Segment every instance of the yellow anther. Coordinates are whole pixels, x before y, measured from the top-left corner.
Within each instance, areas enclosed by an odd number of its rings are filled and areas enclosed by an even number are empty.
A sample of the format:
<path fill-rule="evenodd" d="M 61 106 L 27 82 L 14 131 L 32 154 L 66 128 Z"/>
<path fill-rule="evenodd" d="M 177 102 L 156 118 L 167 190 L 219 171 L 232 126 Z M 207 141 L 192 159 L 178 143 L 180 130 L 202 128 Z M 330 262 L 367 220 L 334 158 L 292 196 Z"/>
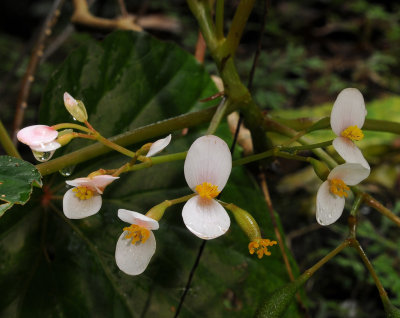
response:
<path fill-rule="evenodd" d="M 348 195 L 347 191 L 351 190 L 350 189 L 341 179 L 331 179 L 330 181 L 329 179 L 330 185 L 330 191 L 331 193 L 340 197 L 348 197 Z"/>
<path fill-rule="evenodd" d="M 91 198 L 94 194 L 93 190 L 92 190 L 88 188 L 83 186 L 80 186 L 75 188 L 71 191 L 75 192 L 76 197 L 77 197 L 82 200 L 86 200 Z"/>
<path fill-rule="evenodd" d="M 203 198 L 212 199 L 218 196 L 220 192 L 219 190 L 218 192 L 218 186 L 207 182 L 203 182 L 202 184 L 196 186 L 195 191 Z"/>
<path fill-rule="evenodd" d="M 271 255 L 271 253 L 268 249 L 269 246 L 272 246 L 277 244 L 277 242 L 276 241 L 272 241 L 268 239 L 257 239 L 249 243 L 248 248 L 249 248 L 249 252 L 252 256 L 255 252 L 260 260 L 264 255 L 269 256 Z"/>
<path fill-rule="evenodd" d="M 352 140 L 356 140 L 358 141 L 363 139 L 364 135 L 361 129 L 356 125 L 354 126 L 350 126 L 341 132 L 341 136 L 348 138 Z"/>
<path fill-rule="evenodd" d="M 123 230 L 128 232 L 125 237 L 127 239 L 131 239 L 131 244 L 135 244 L 138 242 L 144 243 L 146 242 L 150 235 L 150 230 L 149 230 L 138 225 L 133 224 L 128 227 L 124 227 Z"/>

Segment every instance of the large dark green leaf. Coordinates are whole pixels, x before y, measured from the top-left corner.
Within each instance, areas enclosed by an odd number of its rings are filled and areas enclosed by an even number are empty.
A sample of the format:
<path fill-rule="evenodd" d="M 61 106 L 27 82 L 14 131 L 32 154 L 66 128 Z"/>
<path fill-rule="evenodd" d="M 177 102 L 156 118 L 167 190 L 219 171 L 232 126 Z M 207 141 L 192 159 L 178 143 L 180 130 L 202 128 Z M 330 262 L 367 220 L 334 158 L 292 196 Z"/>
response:
<path fill-rule="evenodd" d="M 0 156 L 0 218 L 4 213 L 4 212 L 15 204 L 24 204 L 29 200 L 34 181 L 37 185 L 41 185 L 41 176 L 37 169 L 31 164 L 23 160 L 14 157 L 6 156 Z"/>
<path fill-rule="evenodd" d="M 175 162 L 124 175 L 105 190 L 101 212 L 84 220 L 69 220 L 64 218 L 60 198 L 65 191 L 64 180 L 60 175 L 50 177 L 49 186 L 59 196 L 43 207 L 38 204 L 41 193 L 37 193 L 36 200 L 31 200 L 29 207 L 17 209 L 3 217 L 0 227 L 0 290 L 7 291 L 0 299 L 0 314 L 7 317 L 173 317 L 201 242 L 186 229 L 181 218 L 182 205 L 168 209 L 160 224 L 160 229 L 156 231 L 157 251 L 146 271 L 141 276 L 129 277 L 117 269 L 114 258 L 115 244 L 125 224 L 117 218 L 117 208 L 124 208 L 144 213 L 156 203 L 191 193 L 183 177 L 183 162 Z M 215 88 L 204 70 L 191 56 L 175 46 L 158 41 L 144 34 L 117 32 L 105 39 L 102 43 L 89 45 L 78 50 L 71 55 L 50 82 L 43 101 L 42 117 L 45 122 L 53 124 L 68 120 L 69 116 L 62 106 L 62 93 L 66 90 L 85 100 L 91 123 L 108 136 L 140 125 L 199 108 L 198 99 L 213 95 Z M 208 242 L 180 317 L 251 317 L 264 296 L 288 281 L 278 247 L 272 248 L 272 256 L 259 260 L 247 252 L 248 239 L 233 222 L 230 231 L 222 237 Z M 234 203 L 251 212 L 259 222 L 266 237 L 273 238 L 273 231 L 262 195 L 253 180 L 242 167 L 235 167 L 221 200 Z M 127 159 L 115 152 L 76 167 L 71 178 L 85 175 L 99 168 L 119 167 Z M 192 129 L 186 137 L 177 132 L 166 152 L 171 153 L 186 150 L 201 132 Z M 218 134 L 228 140 L 229 134 L 226 126 L 222 125 Z M 298 317 L 295 306 L 289 310 L 288 317 Z"/>

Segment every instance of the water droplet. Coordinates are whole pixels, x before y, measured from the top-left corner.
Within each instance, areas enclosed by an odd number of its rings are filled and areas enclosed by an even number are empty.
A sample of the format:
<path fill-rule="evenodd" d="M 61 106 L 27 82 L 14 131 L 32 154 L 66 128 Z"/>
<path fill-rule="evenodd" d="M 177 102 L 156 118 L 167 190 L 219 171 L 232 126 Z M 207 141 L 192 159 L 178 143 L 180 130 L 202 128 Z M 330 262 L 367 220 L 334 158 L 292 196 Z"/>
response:
<path fill-rule="evenodd" d="M 75 167 L 75 165 L 71 165 L 73 166 L 68 166 L 60 170 L 59 171 L 60 174 L 65 177 L 69 177 L 72 174 Z"/>
<path fill-rule="evenodd" d="M 37 160 L 40 162 L 45 162 L 49 160 L 50 160 L 53 155 L 55 151 L 53 150 L 54 151 L 46 152 L 42 152 L 32 151 L 35 158 Z"/>
<path fill-rule="evenodd" d="M 74 116 L 73 119 L 74 121 L 78 121 L 77 120 Z"/>
<path fill-rule="evenodd" d="M 332 218 L 332 214 L 330 212 L 328 215 L 328 218 Z"/>

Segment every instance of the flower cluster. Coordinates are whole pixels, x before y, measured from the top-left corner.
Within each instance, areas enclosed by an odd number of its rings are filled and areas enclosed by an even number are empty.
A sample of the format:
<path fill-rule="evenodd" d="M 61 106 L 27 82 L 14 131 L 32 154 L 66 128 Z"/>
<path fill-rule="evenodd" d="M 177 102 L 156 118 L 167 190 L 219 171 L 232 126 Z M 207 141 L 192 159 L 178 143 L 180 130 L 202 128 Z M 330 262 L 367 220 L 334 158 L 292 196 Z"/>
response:
<path fill-rule="evenodd" d="M 322 225 L 329 225 L 335 222 L 341 215 L 343 211 L 345 203 L 345 199 L 348 195 L 349 187 L 356 185 L 368 177 L 370 173 L 370 167 L 359 148 L 353 142 L 363 139 L 364 135 L 361 129 L 364 123 L 367 112 L 362 94 L 356 88 L 347 88 L 340 92 L 334 104 L 331 114 L 330 122 L 332 129 L 337 136 L 332 143 L 334 148 L 346 163 L 336 167 L 330 172 L 326 181 L 322 183 L 317 194 L 317 210 L 316 214 L 317 222 Z"/>
<path fill-rule="evenodd" d="M 136 212 L 123 209 L 118 209 L 118 217 L 130 225 L 125 227 L 116 244 L 115 257 L 117 266 L 125 273 L 129 275 L 139 275 L 145 270 L 156 250 L 156 241 L 153 232 L 159 228 L 159 221 L 167 207 L 171 205 L 171 201 L 185 202 L 182 212 L 183 221 L 188 230 L 201 239 L 209 240 L 219 237 L 228 231 L 231 221 L 225 207 L 231 211 L 242 228 L 250 238 L 249 250 L 250 254 L 256 254 L 260 258 L 270 254 L 268 247 L 276 244 L 276 242 L 261 238 L 261 234 L 256 221 L 245 211 L 228 203 L 220 202 L 217 198 L 226 185 L 232 169 L 232 159 L 230 151 L 227 145 L 221 138 L 211 135 L 199 137 L 189 148 L 184 165 L 184 173 L 186 181 L 194 194 L 170 201 L 166 201 L 152 208 L 146 215 Z M 129 170 L 136 160 L 147 161 L 151 157 L 163 150 L 171 142 L 171 134 L 167 137 L 142 146 L 136 153 L 126 149 L 116 148 L 131 157 L 131 161 L 118 169 L 110 170 L 100 169 L 84 177 L 66 181 L 67 185 L 74 187 L 65 192 L 63 199 L 63 211 L 65 216 L 70 219 L 81 219 L 94 215 L 100 211 L 102 204 L 102 195 L 108 185 L 117 180 L 122 172 Z M 87 112 L 83 102 L 75 99 L 69 93 L 64 93 L 64 104 L 69 113 L 79 122 L 85 123 L 86 127 L 75 124 L 59 124 L 52 127 L 41 125 L 30 126 L 23 129 L 17 135 L 18 139 L 39 154 L 52 153 L 57 149 L 77 137 L 97 140 L 115 149 L 112 142 L 108 141 L 89 124 Z M 59 133 L 59 128 L 68 128 Z"/>

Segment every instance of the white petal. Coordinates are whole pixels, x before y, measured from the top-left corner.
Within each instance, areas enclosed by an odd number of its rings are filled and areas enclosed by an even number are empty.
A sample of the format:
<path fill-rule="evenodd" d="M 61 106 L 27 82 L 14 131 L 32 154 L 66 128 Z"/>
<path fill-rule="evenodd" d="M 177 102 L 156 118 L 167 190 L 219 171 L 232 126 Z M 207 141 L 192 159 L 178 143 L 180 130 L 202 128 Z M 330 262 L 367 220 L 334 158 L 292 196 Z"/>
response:
<path fill-rule="evenodd" d="M 53 142 L 38 144 L 40 145 L 30 145 L 30 148 L 35 151 L 40 152 L 48 152 L 53 151 L 61 147 L 61 144 L 57 143 L 59 142 L 51 141 Z"/>
<path fill-rule="evenodd" d="M 166 137 L 162 139 L 160 139 L 154 142 L 151 146 L 146 156 L 146 157 L 150 157 L 158 153 L 164 149 L 166 147 L 167 147 L 171 140 L 171 134 Z"/>
<path fill-rule="evenodd" d="M 140 213 L 124 209 L 119 209 L 118 212 L 118 216 L 121 220 L 130 224 L 134 224 L 139 225 L 150 230 L 155 230 L 159 229 L 159 225 L 158 221 L 155 220 Z"/>
<path fill-rule="evenodd" d="M 218 186 L 218 190 L 222 191 L 229 177 L 232 167 L 232 160 L 230 151 L 225 141 L 216 136 L 209 135 L 198 138 L 191 146 L 188 151 L 184 166 L 184 172 L 186 180 L 189 186 L 193 191 L 197 185 L 207 182 Z"/>
<path fill-rule="evenodd" d="M 116 247 L 115 256 L 117 265 L 120 269 L 120 270 L 129 275 L 138 275 L 144 272 L 156 250 L 156 241 L 153 233 L 151 231 L 149 237 L 145 243 L 141 243 L 131 244 L 131 239 L 125 239 L 126 231 L 119 237 Z"/>
<path fill-rule="evenodd" d="M 368 177 L 370 173 L 370 169 L 367 169 L 363 166 L 357 163 L 346 163 L 341 165 L 337 166 L 332 170 L 328 176 L 328 179 L 341 179 L 347 185 L 351 186 L 356 185 Z"/>
<path fill-rule="evenodd" d="M 102 204 L 102 200 L 101 196 L 96 194 L 92 197 L 90 199 L 84 200 L 79 199 L 71 189 L 65 193 L 63 200 L 63 210 L 66 217 L 72 219 L 79 219 L 87 217 L 96 214 L 100 209 Z"/>
<path fill-rule="evenodd" d="M 346 88 L 340 92 L 334 104 L 331 114 L 330 121 L 332 129 L 336 134 L 336 135 L 340 136 L 341 132 L 348 127 L 356 125 L 361 129 L 364 123 L 367 113 L 363 97 L 361 93 L 358 89 L 354 88 Z"/>
<path fill-rule="evenodd" d="M 349 163 L 358 163 L 365 167 L 366 169 L 370 169 L 370 167 L 368 163 L 364 157 L 360 149 L 356 146 L 354 142 L 347 138 L 343 137 L 339 137 L 335 138 L 332 144 L 335 149 L 344 160 Z"/>
<path fill-rule="evenodd" d="M 44 125 L 35 125 L 29 126 L 24 128 L 17 133 L 17 139 L 21 142 L 30 146 L 36 146 L 42 144 L 48 143 L 56 139 L 59 133 L 54 129 L 48 126 Z"/>
<path fill-rule="evenodd" d="M 329 190 L 329 181 L 324 181 L 320 187 L 317 194 L 317 205 L 316 218 L 318 223 L 325 226 L 333 223 L 337 221 L 341 215 L 343 211 L 345 203 L 344 197 L 337 196 L 332 194 Z"/>
<path fill-rule="evenodd" d="M 92 182 L 89 178 L 85 177 L 81 178 L 77 178 L 73 180 L 67 180 L 65 181 L 68 185 L 75 186 L 73 187 L 85 186 L 89 187 L 92 183 Z"/>
<path fill-rule="evenodd" d="M 230 223 L 230 218 L 225 210 L 217 201 L 213 200 L 202 199 L 200 196 L 195 196 L 187 201 L 183 208 L 182 214 L 183 220 L 187 228 L 195 235 L 203 239 L 212 239 L 221 236 L 229 229 Z"/>
<path fill-rule="evenodd" d="M 114 177 L 110 175 L 101 175 L 88 178 L 90 177 L 77 178 L 73 180 L 66 180 L 67 184 L 75 187 L 84 186 L 97 191 L 100 194 L 102 194 L 105 187 L 109 184 L 115 180 L 119 178 L 120 177 Z"/>
<path fill-rule="evenodd" d="M 109 175 L 98 175 L 100 176 L 95 176 L 91 178 L 89 178 L 91 182 L 91 184 L 98 192 L 98 193 L 102 194 L 105 187 L 114 181 L 115 180 L 120 178 Z"/>

